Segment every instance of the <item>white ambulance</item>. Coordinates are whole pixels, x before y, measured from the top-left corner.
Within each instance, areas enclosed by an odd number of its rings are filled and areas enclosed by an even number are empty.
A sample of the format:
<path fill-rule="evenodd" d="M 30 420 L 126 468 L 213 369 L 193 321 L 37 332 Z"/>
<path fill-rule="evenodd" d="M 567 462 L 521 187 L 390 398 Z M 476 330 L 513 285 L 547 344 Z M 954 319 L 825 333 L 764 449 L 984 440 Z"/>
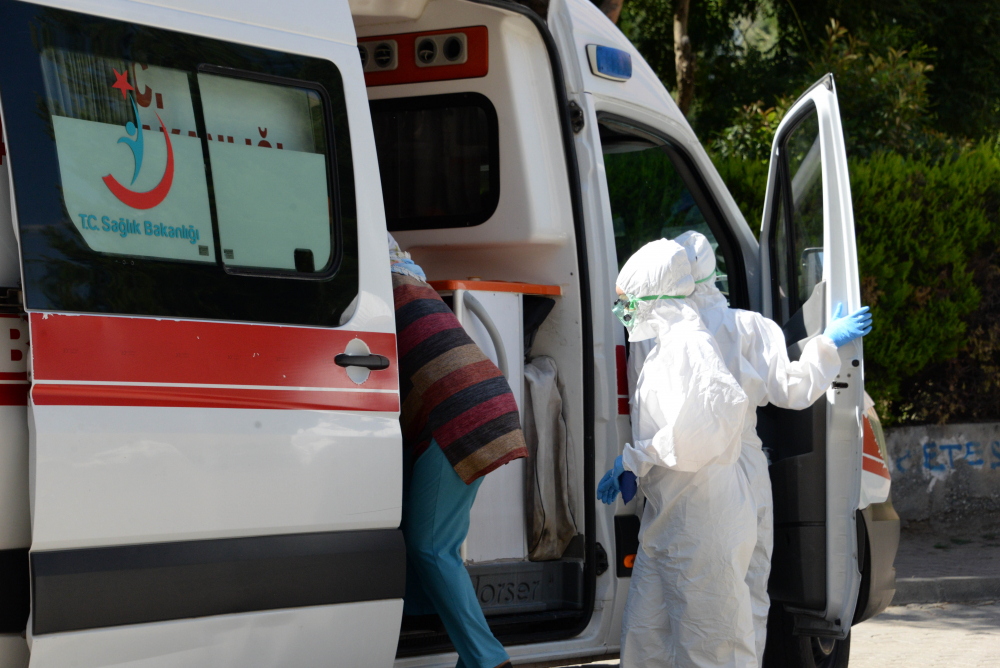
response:
<path fill-rule="evenodd" d="M 82 666 L 454 666 L 456 657 L 435 618 L 403 618 L 405 550 L 400 531 L 402 465 L 394 308 L 386 254 L 386 229 L 419 261 L 489 355 L 503 361 L 526 419 L 563 423 L 561 468 L 541 470 L 532 459 L 502 468 L 484 483 L 466 550 L 470 573 L 491 626 L 518 665 L 561 665 L 616 654 L 643 498 L 605 508 L 594 499 L 596 482 L 630 438 L 625 373 L 627 341 L 611 310 L 618 267 L 643 242 L 697 228 L 717 245 L 720 284 L 733 306 L 760 311 L 783 326 L 792 356 L 824 327 L 831 304 L 861 305 L 847 166 L 834 82 L 828 76 L 804 93 L 776 133 L 759 245 L 688 123 L 640 54 L 588 0 L 553 0 L 528 6 L 502 0 L 39 0 L 0 2 L 0 667 Z M 805 412 L 761 409 L 760 430 L 771 457 L 775 502 L 772 665 L 846 666 L 850 626 L 882 610 L 892 597 L 898 530 L 877 420 L 865 404 L 861 341 L 842 348 L 843 372 L 825 398 Z M 533 487 L 561 490 L 571 535 L 558 553 L 540 557 L 528 542 Z M 545 357 L 557 371 L 558 415 L 526 416 L 525 360 Z"/>

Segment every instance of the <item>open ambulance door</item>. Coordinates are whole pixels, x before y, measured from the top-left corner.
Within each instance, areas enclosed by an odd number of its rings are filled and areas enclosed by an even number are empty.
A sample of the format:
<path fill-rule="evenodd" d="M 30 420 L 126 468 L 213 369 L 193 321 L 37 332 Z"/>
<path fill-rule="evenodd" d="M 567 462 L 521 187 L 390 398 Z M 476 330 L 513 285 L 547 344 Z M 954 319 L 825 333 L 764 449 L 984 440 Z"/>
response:
<path fill-rule="evenodd" d="M 862 343 L 860 339 L 840 348 L 842 371 L 827 394 L 808 409 L 799 412 L 769 407 L 760 410 L 760 435 L 770 452 L 774 502 L 774 550 L 769 588 L 774 607 L 781 605 L 793 616 L 796 634 L 843 639 L 849 632 L 860 584 L 856 521 L 861 479 L 864 396 Z M 807 90 L 791 108 L 780 125 L 773 144 L 761 236 L 762 311 L 783 327 L 790 357 L 797 360 L 807 340 L 823 332 L 833 309 L 842 302 L 846 314 L 860 307 L 859 275 L 846 152 L 833 77 L 829 74 Z"/>

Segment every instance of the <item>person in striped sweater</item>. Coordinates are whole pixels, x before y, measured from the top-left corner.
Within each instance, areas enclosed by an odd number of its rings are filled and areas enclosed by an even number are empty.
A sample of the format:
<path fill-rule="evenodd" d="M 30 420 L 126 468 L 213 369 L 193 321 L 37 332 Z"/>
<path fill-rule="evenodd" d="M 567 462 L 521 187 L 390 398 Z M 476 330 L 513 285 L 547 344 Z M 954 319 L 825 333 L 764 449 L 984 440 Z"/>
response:
<path fill-rule="evenodd" d="M 471 509 L 484 476 L 506 463 L 528 455 L 517 406 L 507 380 L 464 331 L 454 314 L 425 279 L 424 273 L 389 235 L 388 240 L 396 322 L 404 460 L 404 478 L 402 528 L 407 549 L 407 575 L 404 615 L 438 614 L 460 657 L 456 668 L 499 668 L 510 665 L 508 655 L 488 627 L 459 550 L 468 533 Z"/>

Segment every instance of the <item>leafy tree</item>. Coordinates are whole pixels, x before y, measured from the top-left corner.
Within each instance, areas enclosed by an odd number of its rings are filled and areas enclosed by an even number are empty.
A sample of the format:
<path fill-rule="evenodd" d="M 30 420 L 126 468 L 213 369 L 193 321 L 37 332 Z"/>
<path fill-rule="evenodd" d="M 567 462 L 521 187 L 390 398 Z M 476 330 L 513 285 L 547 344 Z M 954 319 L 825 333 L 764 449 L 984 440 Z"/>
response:
<path fill-rule="evenodd" d="M 934 129 L 952 136 L 976 138 L 991 136 L 1000 124 L 1000 18 L 1000 3 L 995 0 L 883 0 L 876 4 L 864 0 L 697 0 L 692 3 L 688 32 L 698 65 L 695 76 L 696 97 L 689 117 L 699 134 L 711 137 L 732 124 L 733 110 L 760 99 L 765 109 L 774 106 L 782 96 L 796 96 L 801 90 L 801 78 L 818 59 L 831 17 L 885 58 L 889 46 L 899 51 L 912 45 L 925 45 L 923 53 L 911 57 L 933 67 L 926 86 L 927 107 L 935 116 Z M 618 24 L 669 88 L 675 90 L 673 20 L 674 0 L 624 0 Z"/>
<path fill-rule="evenodd" d="M 803 27 L 802 43 L 807 44 L 821 36 L 829 17 L 834 17 L 855 34 L 873 43 L 878 33 L 900 41 L 890 46 L 921 43 L 933 50 L 934 75 L 930 79 L 927 91 L 931 108 L 937 116 L 936 129 L 951 135 L 979 138 L 992 135 L 1000 123 L 1000 77 L 995 76 L 1000 67 L 1000 3 L 995 0 L 880 0 L 877 4 L 866 0 L 794 0 L 774 0 L 773 4 L 779 23 L 786 26 L 795 20 L 791 7 L 795 8 Z M 791 34 L 789 40 L 799 52 L 803 52 L 802 44 Z"/>
<path fill-rule="evenodd" d="M 906 155 L 948 156 L 963 145 L 932 129 L 935 116 L 931 113 L 927 90 L 932 66 L 925 62 L 930 50 L 925 46 L 918 44 L 909 49 L 886 46 L 879 48 L 855 37 L 833 19 L 826 28 L 826 38 L 816 50 L 817 55 L 797 81 L 799 91 L 828 73 L 834 74 L 848 151 L 854 156 L 869 156 L 880 151 L 891 150 Z M 747 159 L 766 160 L 778 125 L 793 101 L 790 97 L 780 96 L 773 107 L 767 107 L 760 101 L 737 109 L 732 125 L 724 129 L 713 141 L 714 148 L 722 157 L 739 156 Z"/>

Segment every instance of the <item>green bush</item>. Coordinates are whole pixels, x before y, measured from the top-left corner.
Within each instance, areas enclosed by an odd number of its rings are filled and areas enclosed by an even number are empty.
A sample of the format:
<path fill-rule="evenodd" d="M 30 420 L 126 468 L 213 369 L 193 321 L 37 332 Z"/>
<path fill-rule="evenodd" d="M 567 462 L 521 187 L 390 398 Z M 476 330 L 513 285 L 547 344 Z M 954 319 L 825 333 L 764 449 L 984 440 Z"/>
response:
<path fill-rule="evenodd" d="M 1000 386 L 1000 326 L 997 319 L 982 314 L 980 285 L 997 278 L 996 253 L 1000 238 L 1000 153 L 994 145 L 986 142 L 947 161 L 903 157 L 894 153 L 878 153 L 867 159 L 851 159 L 850 171 L 862 287 L 862 301 L 873 309 L 874 331 L 865 341 L 866 386 L 888 424 L 904 421 L 940 421 L 951 418 L 996 419 L 1000 414 L 989 415 L 961 408 L 975 405 L 981 393 L 993 395 Z M 715 156 L 717 167 L 751 225 L 759 233 L 767 168 L 757 161 Z M 970 365 L 978 369 L 975 378 L 968 375 Z M 984 308 L 996 309 L 993 299 Z M 971 321 L 970 338 L 965 335 Z"/>

